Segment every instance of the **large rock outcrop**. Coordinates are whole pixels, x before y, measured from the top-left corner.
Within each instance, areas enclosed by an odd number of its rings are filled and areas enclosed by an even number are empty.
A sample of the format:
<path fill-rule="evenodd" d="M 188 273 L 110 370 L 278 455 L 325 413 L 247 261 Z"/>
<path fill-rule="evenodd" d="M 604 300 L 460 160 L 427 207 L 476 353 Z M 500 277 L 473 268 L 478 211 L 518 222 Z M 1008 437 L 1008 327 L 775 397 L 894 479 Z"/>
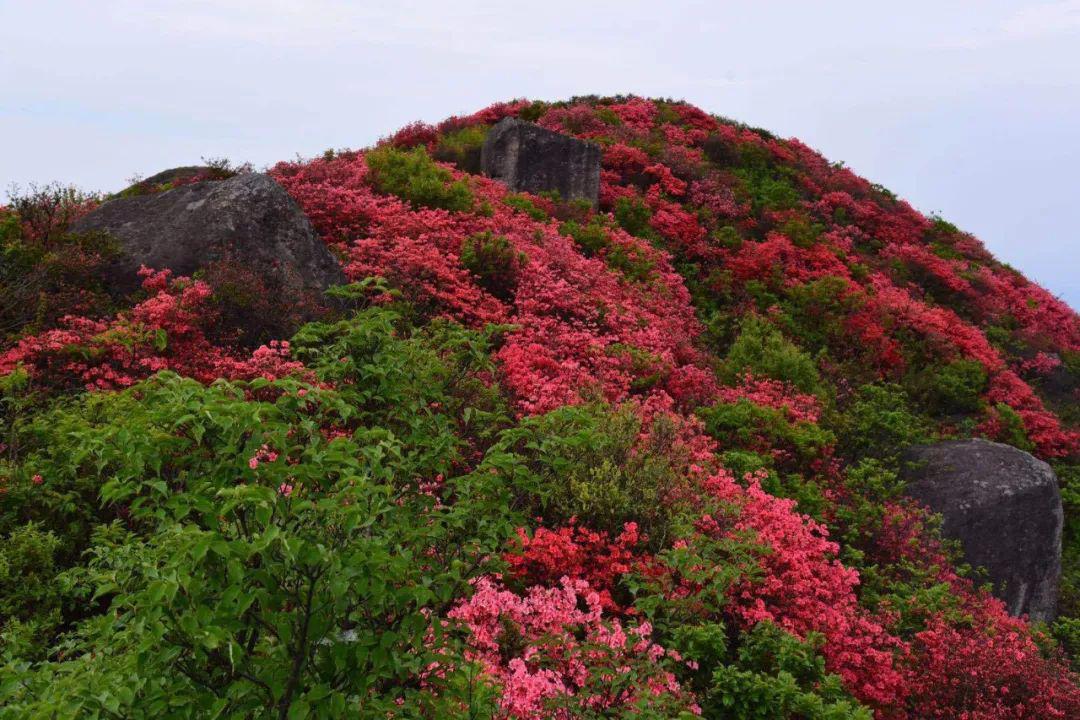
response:
<path fill-rule="evenodd" d="M 138 269 L 141 265 L 189 276 L 203 269 L 212 285 L 228 286 L 229 295 L 249 303 L 252 311 L 231 320 L 253 342 L 274 336 L 287 337 L 298 324 L 316 315 L 327 287 L 346 282 L 338 262 L 323 243 L 300 208 L 284 190 L 266 174 L 247 173 L 224 180 L 197 182 L 159 193 L 121 197 L 107 202 L 75 223 L 70 230 L 77 232 L 103 231 L 118 240 L 124 257 L 110 269 L 105 281 L 111 290 L 122 295 L 139 287 Z"/>
<path fill-rule="evenodd" d="M 1055 617 L 1061 566 L 1063 511 L 1056 477 L 1048 464 L 1012 446 L 976 439 L 913 447 L 904 453 L 902 475 L 907 482 L 906 493 L 943 517 L 943 534 L 961 542 L 968 564 L 985 568 L 994 587 L 994 594 L 1005 602 L 1011 615 L 1028 614 L 1032 619 L 1048 621 Z"/>
<path fill-rule="evenodd" d="M 481 151 L 481 164 L 484 174 L 505 183 L 511 190 L 535 193 L 557 190 L 564 200 L 584 199 L 594 204 L 598 201 L 600 169 L 600 148 L 596 144 L 567 136 L 515 118 L 505 118 L 495 125 L 488 133 Z"/>

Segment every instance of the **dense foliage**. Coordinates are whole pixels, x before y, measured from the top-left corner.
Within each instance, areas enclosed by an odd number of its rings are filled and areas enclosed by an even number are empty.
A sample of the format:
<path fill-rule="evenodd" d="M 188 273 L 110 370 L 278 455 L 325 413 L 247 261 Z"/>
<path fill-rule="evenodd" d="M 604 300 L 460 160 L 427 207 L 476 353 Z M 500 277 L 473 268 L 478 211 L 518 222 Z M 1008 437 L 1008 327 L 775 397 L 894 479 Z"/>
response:
<path fill-rule="evenodd" d="M 205 281 L 145 268 L 143 291 L 126 299 L 106 296 L 96 279 L 116 249 L 104 238 L 71 235 L 65 225 L 100 200 L 58 186 L 38 190 L 1 209 L 0 403 L 0 718 L 276 717 L 481 718 L 1080 718 L 1080 683 L 1071 665 L 1080 649 L 1080 319 L 1070 308 L 989 255 L 976 239 L 908 205 L 808 149 L 677 102 L 629 98 L 504 103 L 433 126 L 415 123 L 367 151 L 330 151 L 316 160 L 281 163 L 269 171 L 304 209 L 349 276 L 329 317 L 252 352 L 231 344 L 222 300 Z M 902 498 L 896 458 L 904 446 L 941 437 L 989 436 L 1051 460 L 1062 480 L 1067 516 L 1061 619 L 1050 629 L 1010 617 L 940 538 L 933 517 Z M 475 173 L 485 130 L 507 115 L 600 143 L 603 156 L 600 206 L 516 193 Z"/>

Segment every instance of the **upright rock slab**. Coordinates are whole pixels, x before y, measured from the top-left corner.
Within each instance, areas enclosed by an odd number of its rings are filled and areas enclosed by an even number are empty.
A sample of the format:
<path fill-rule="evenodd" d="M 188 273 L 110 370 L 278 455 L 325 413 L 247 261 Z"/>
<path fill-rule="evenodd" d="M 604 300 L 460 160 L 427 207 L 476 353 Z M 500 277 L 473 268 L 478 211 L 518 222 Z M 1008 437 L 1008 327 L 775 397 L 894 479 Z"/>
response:
<path fill-rule="evenodd" d="M 594 204 L 598 202 L 600 170 L 600 148 L 596 144 L 567 136 L 515 118 L 504 118 L 489 131 L 481 151 L 481 164 L 484 174 L 505 184 L 512 190 L 534 193 L 557 190 L 564 200 L 584 199 Z"/>
<path fill-rule="evenodd" d="M 214 267 L 234 285 L 260 284 L 259 293 L 269 293 L 277 311 L 267 314 L 264 307 L 256 316 L 235 318 L 242 331 L 258 327 L 262 333 L 287 338 L 299 323 L 311 318 L 327 287 L 346 282 L 341 268 L 292 197 L 267 175 L 250 173 L 218 181 L 197 182 L 159 193 L 118 198 L 107 202 L 75 223 L 70 230 L 78 232 L 102 231 L 117 239 L 125 255 L 110 271 L 105 280 L 112 291 L 125 294 L 137 288 L 140 281 L 137 272 L 140 266 L 171 270 L 179 276 Z M 252 288 L 230 287 L 231 292 L 242 294 Z"/>
<path fill-rule="evenodd" d="M 1063 513 L 1056 475 L 1046 463 L 1012 446 L 976 439 L 913 447 L 904 454 L 903 478 L 908 481 L 906 493 L 943 517 L 943 534 L 961 542 L 968 564 L 986 568 L 996 596 L 1005 602 L 1011 615 L 1027 614 L 1034 620 L 1050 621 L 1055 617 L 1061 568 Z"/>

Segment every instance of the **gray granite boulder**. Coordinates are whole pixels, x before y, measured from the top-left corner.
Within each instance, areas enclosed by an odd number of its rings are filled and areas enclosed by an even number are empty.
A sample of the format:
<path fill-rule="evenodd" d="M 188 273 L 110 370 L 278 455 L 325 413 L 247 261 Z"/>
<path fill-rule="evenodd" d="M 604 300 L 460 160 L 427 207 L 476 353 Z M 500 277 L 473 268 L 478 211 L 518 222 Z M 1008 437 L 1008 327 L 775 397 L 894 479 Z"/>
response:
<path fill-rule="evenodd" d="M 961 542 L 967 563 L 985 568 L 997 596 L 1005 602 L 1011 615 L 1028 614 L 1032 620 L 1050 621 L 1055 617 L 1061 568 L 1063 513 L 1057 479 L 1049 465 L 1026 452 L 1010 446 L 976 438 L 908 448 L 903 457 L 902 476 L 907 482 L 905 493 L 943 517 L 943 535 Z"/>
<path fill-rule="evenodd" d="M 596 144 L 564 135 L 515 118 L 505 118 L 495 125 L 488 133 L 481 151 L 481 164 L 484 174 L 502 182 L 514 191 L 536 193 L 548 191 L 558 191 L 564 200 L 584 199 L 594 204 L 598 201 L 601 150 Z"/>
<path fill-rule="evenodd" d="M 299 323 L 312 318 L 322 303 L 322 292 L 330 286 L 346 282 L 338 262 L 318 236 L 301 209 L 282 187 L 265 174 L 249 173 L 218 181 L 203 181 L 152 194 L 136 195 L 110 200 L 72 225 L 72 232 L 104 232 L 118 240 L 124 257 L 110 269 L 104 281 L 116 294 L 125 294 L 139 287 L 138 269 L 142 264 L 155 269 L 170 269 L 177 275 L 191 275 L 202 269 L 211 284 L 229 281 L 231 297 L 250 295 L 252 312 L 232 319 L 253 342 L 274 336 L 287 337 Z"/>

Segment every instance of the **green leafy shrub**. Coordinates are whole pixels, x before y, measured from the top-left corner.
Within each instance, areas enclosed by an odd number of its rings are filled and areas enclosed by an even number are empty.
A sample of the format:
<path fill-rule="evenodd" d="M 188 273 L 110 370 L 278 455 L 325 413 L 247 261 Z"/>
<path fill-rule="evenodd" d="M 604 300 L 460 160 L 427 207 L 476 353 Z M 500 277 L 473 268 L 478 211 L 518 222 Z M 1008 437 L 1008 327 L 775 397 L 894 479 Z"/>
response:
<path fill-rule="evenodd" d="M 698 410 L 697 414 L 704 422 L 708 433 L 720 442 L 722 447 L 729 448 L 736 447 L 767 454 L 774 447 L 788 449 L 801 459 L 810 459 L 819 455 L 821 451 L 835 441 L 833 434 L 812 422 L 802 421 L 793 423 L 788 420 L 784 410 L 757 405 L 748 400 L 741 400 L 735 403 L 722 403 Z"/>
<path fill-rule="evenodd" d="M 573 220 L 565 221 L 560 227 L 560 233 L 571 236 L 587 257 L 602 256 L 609 267 L 619 272 L 629 279 L 638 282 L 646 282 L 653 274 L 656 264 L 642 253 L 619 245 L 613 245 L 610 241 L 606 222 L 603 216 L 595 215 L 586 224 Z"/>
<path fill-rule="evenodd" d="M 585 255 L 591 257 L 595 256 L 609 246 L 608 232 L 601 216 L 596 215 L 586 225 L 572 220 L 560 224 L 560 233 L 572 237 Z"/>
<path fill-rule="evenodd" d="M 542 511 L 550 523 L 558 525 L 576 517 L 585 526 L 618 535 L 626 522 L 636 522 L 655 548 L 662 546 L 671 533 L 681 508 L 677 498 L 684 476 L 679 470 L 681 459 L 671 453 L 673 430 L 663 418 L 652 428 L 649 447 L 640 447 L 641 420 L 630 410 L 611 411 L 599 406 L 561 408 L 545 415 L 524 420 L 520 426 L 505 433 L 497 447 L 504 455 L 503 462 L 512 462 L 515 473 L 530 476 L 530 494 L 520 498 L 518 502 L 531 506 L 533 511 Z"/>
<path fill-rule="evenodd" d="M 622 197 L 616 200 L 613 211 L 616 222 L 628 233 L 639 237 L 652 238 L 655 234 L 650 224 L 652 213 L 648 206 L 641 200 Z"/>
<path fill-rule="evenodd" d="M 941 581 L 938 566 L 928 563 L 915 563 L 905 560 L 880 563 L 880 539 L 887 530 L 892 504 L 900 499 L 904 485 L 893 463 L 871 458 L 864 458 L 846 469 L 843 483 L 846 501 L 835 506 L 830 521 L 830 534 L 840 542 L 841 557 L 846 566 L 857 569 L 860 574 L 860 602 L 872 609 L 886 608 L 895 613 L 894 628 L 898 635 L 906 639 L 925 628 L 927 620 L 936 613 L 963 623 L 961 601 L 949 583 Z M 941 542 L 939 526 L 934 518 L 927 517 L 923 531 L 925 539 Z"/>
<path fill-rule="evenodd" d="M 802 641 L 769 622 L 760 622 L 746 632 L 733 632 L 724 622 L 716 620 L 728 604 L 733 584 L 756 576 L 757 551 L 737 539 L 700 539 L 692 546 L 663 550 L 658 558 L 696 591 L 684 600 L 664 596 L 664 587 L 648 576 L 636 576 L 628 581 L 636 598 L 635 608 L 653 624 L 664 643 L 695 664 L 683 672 L 682 683 L 694 690 L 704 718 L 812 718 L 822 720 L 870 720 L 872 713 L 858 704 L 844 689 L 840 678 L 827 672 L 821 650 L 821 637 L 813 632 Z"/>
<path fill-rule="evenodd" d="M 1062 572 L 1059 589 L 1059 612 L 1061 616 L 1080 618 L 1080 464 L 1059 462 L 1052 466 L 1059 480 L 1065 521 L 1062 536 Z M 1073 648 L 1074 660 L 1080 662 L 1080 633 Z"/>
<path fill-rule="evenodd" d="M 523 194 L 510 194 L 504 199 L 505 204 L 527 215 L 532 219 L 539 222 L 545 221 L 549 219 L 548 213 L 544 210 L 540 208 L 527 196 Z"/>
<path fill-rule="evenodd" d="M 1029 437 L 1022 417 L 1011 407 L 1004 403 L 996 403 L 993 409 L 994 414 L 998 422 L 998 441 L 1029 452 L 1035 451 L 1035 446 Z"/>
<path fill-rule="evenodd" d="M 743 192 L 750 202 L 754 212 L 759 213 L 768 210 L 785 210 L 794 207 L 801 197 L 793 182 L 791 167 L 774 167 L 766 163 L 753 162 L 753 164 L 743 165 L 734 169 L 733 173 L 741 180 Z"/>
<path fill-rule="evenodd" d="M 748 372 L 758 376 L 764 376 L 788 382 L 804 392 L 814 393 L 819 389 L 820 380 L 816 366 L 812 358 L 785 338 L 775 326 L 759 316 L 749 314 L 742 322 L 739 335 L 727 352 L 721 374 L 729 383 Z"/>
<path fill-rule="evenodd" d="M 785 221 L 779 228 L 780 232 L 789 238 L 794 245 L 801 248 L 808 248 L 814 245 L 826 228 L 824 224 L 812 221 L 803 215 Z"/>
<path fill-rule="evenodd" d="M 507 500 L 489 475 L 450 480 L 455 503 L 442 505 L 413 487 L 414 472 L 424 465 L 385 428 L 360 426 L 348 436 L 326 440 L 310 417 L 339 416 L 346 408 L 334 393 L 311 389 L 302 401 L 294 386 L 274 404 L 247 401 L 239 390 L 223 383 L 210 388 L 166 374 L 139 387 L 140 409 L 85 433 L 72 450 L 92 454 L 107 473 L 101 499 L 127 509 L 129 530 L 96 535 L 84 581 L 111 599 L 108 612 L 84 626 L 68 651 L 101 653 L 93 664 L 77 659 L 22 678 L 26 692 L 5 699 L 31 716 L 47 710 L 65 714 L 79 707 L 180 715 L 247 714 L 269 706 L 294 715 L 340 716 L 355 695 L 370 697 L 364 713 L 386 712 L 400 694 L 421 695 L 402 689 L 431 663 L 454 654 L 455 642 L 431 618 L 467 590 L 465 569 L 502 546 L 513 527 L 502 510 Z M 123 441 L 136 435 L 158 439 L 150 444 Z M 443 439 L 444 453 L 454 445 Z M 379 689 L 397 686 L 386 696 Z"/>
<path fill-rule="evenodd" d="M 31 386 L 30 377 L 24 368 L 18 367 L 13 371 L 0 377 L 0 445 L 4 446 L 0 457 L 9 462 L 13 462 L 19 459 L 21 455 L 24 427 L 30 422 L 31 416 L 37 405 L 37 394 Z M 0 469 L 4 469 L 4 465 L 0 463 Z"/>
<path fill-rule="evenodd" d="M 619 272 L 628 279 L 640 283 L 646 283 L 653 275 L 655 265 L 654 261 L 635 249 L 627 249 L 622 246 L 611 246 L 605 255 L 605 261 L 609 267 Z"/>
<path fill-rule="evenodd" d="M 5 209 L 0 209 L 0 244 L 5 245 L 9 242 L 17 239 L 21 236 L 22 232 L 18 214 L 12 211 Z"/>
<path fill-rule="evenodd" d="M 982 396 L 988 387 L 988 375 L 982 364 L 974 360 L 957 360 L 945 365 L 929 368 L 918 382 L 925 404 L 931 413 L 941 416 L 945 416 L 979 412 L 982 406 Z"/>
<path fill-rule="evenodd" d="M 39 658 L 46 648 L 42 640 L 51 637 L 60 623 L 61 592 L 57 578 L 56 556 L 61 540 L 53 533 L 41 530 L 40 526 L 28 523 L 0 536 L 0 632 L 0 652 L 7 651 L 35 659 Z"/>
<path fill-rule="evenodd" d="M 764 470 L 768 471 L 773 465 L 772 459 L 763 454 L 739 448 L 729 448 L 722 451 L 721 456 L 723 466 L 728 469 L 737 477 L 743 477 L 747 474 Z"/>
<path fill-rule="evenodd" d="M 461 457 L 445 454 L 451 449 L 486 447 L 510 421 L 509 409 L 497 385 L 486 382 L 482 377 L 492 372 L 491 347 L 505 327 L 489 326 L 481 331 L 469 330 L 449 320 L 436 320 L 418 330 L 405 321 L 409 306 L 390 308 L 374 306 L 357 313 L 355 317 L 333 323 L 309 323 L 293 337 L 293 352 L 309 366 L 315 369 L 319 379 L 349 390 L 346 399 L 352 406 L 351 419 L 387 429 L 416 451 L 416 457 L 431 457 L 419 472 L 446 473 Z M 461 440 L 447 447 L 444 440 L 436 443 L 431 439 L 445 434 L 447 427 L 453 427 Z"/>
<path fill-rule="evenodd" d="M 1074 617 L 1061 617 L 1051 627 L 1051 633 L 1069 657 L 1074 666 L 1080 661 L 1080 618 Z"/>
<path fill-rule="evenodd" d="M 440 208 L 452 211 L 464 212 L 472 209 L 474 200 L 472 192 L 464 181 L 454 181 L 450 172 L 440 167 L 432 160 L 423 147 L 417 147 L 406 152 L 387 145 L 366 152 L 365 160 L 372 173 L 372 182 L 379 191 L 396 195 L 416 207 Z"/>
<path fill-rule="evenodd" d="M 730 225 L 725 225 L 712 232 L 712 238 L 716 243 L 730 250 L 738 250 L 742 247 L 743 239 L 737 228 Z"/>
<path fill-rule="evenodd" d="M 504 236 L 494 236 L 489 230 L 468 237 L 462 247 L 461 258 L 462 263 L 476 277 L 480 285 L 493 295 L 505 302 L 513 299 L 521 271 L 527 263 L 527 256 L 523 253 L 515 252 L 509 241 Z"/>
<path fill-rule="evenodd" d="M 720 632 L 711 632 L 706 637 L 700 627 L 682 635 L 699 641 L 686 648 L 689 658 L 698 659 L 699 673 L 705 677 L 702 710 L 703 717 L 743 719 L 770 717 L 779 718 L 804 718 L 808 720 L 869 720 L 874 716 L 870 709 L 859 705 L 843 688 L 840 678 L 827 672 L 820 651 L 821 637 L 813 634 L 801 641 L 770 622 L 758 623 L 746 636 L 729 664 L 719 664 L 714 659 L 719 653 Z M 701 642 L 708 637 L 712 642 Z"/>
<path fill-rule="evenodd" d="M 547 111 L 551 104 L 543 101 L 532 101 L 529 105 L 521 109 L 518 114 L 519 119 L 531 122 L 535 122 Z"/>
<path fill-rule="evenodd" d="M 481 173 L 481 151 L 488 129 L 487 125 L 474 125 L 441 135 L 438 144 L 433 153 L 434 159 L 443 162 L 452 163 L 465 172 L 476 174 Z"/>
<path fill-rule="evenodd" d="M 901 386 L 893 384 L 871 384 L 859 388 L 852 402 L 833 421 L 840 448 L 845 455 L 854 459 L 867 457 L 882 458 L 894 458 L 907 446 L 931 440 L 929 422 L 911 411 L 908 396 Z"/>
<path fill-rule="evenodd" d="M 106 611 L 83 619 L 63 644 L 63 660 L 45 663 L 9 662 L 0 689 L 0 718 L 122 714 L 128 717 L 251 717 L 271 709 L 282 717 L 339 717 L 362 696 L 361 717 L 383 717 L 400 696 L 419 713 L 439 718 L 464 706 L 482 714 L 492 697 L 472 666 L 461 657 L 458 633 L 436 620 L 467 592 L 469 579 L 492 563 L 522 518 L 512 510 L 510 485 L 492 472 L 460 472 L 461 458 L 499 426 L 500 409 L 473 370 L 488 361 L 484 337 L 444 322 L 411 334 L 390 309 L 372 308 L 345 322 L 308 325 L 296 340 L 300 352 L 325 380 L 333 379 L 339 390 L 286 380 L 204 386 L 165 372 L 120 394 L 96 394 L 56 406 L 47 421 L 33 425 L 39 444 L 22 466 L 43 476 L 35 497 L 0 497 L 6 536 L 21 553 L 15 565 L 6 554 L 5 573 L 23 588 L 13 598 L 24 607 L 51 571 L 60 534 L 81 505 L 91 526 L 86 566 L 69 571 L 73 581 L 102 602 Z M 67 514 L 46 512 L 57 533 L 35 526 L 7 529 L 25 509 L 10 506 L 11 499 L 47 510 L 71 506 Z M 423 689 L 413 682 L 433 662 L 448 663 Z"/>
<path fill-rule="evenodd" d="M 668 569 L 696 591 L 685 595 L 671 593 L 669 581 L 654 573 L 634 573 L 623 578 L 634 599 L 634 608 L 654 625 L 657 635 L 671 645 L 711 655 L 715 662 L 730 662 L 729 651 L 737 641 L 738 635 L 725 628 L 721 618 L 732 601 L 731 593 L 736 584 L 760 580 L 762 548 L 746 538 L 724 537 L 697 537 L 694 543 L 663 549 L 655 556 L 660 565 Z M 725 518 L 731 509 L 721 506 L 714 509 L 714 517 Z"/>
<path fill-rule="evenodd" d="M 828 276 L 788 288 L 781 305 L 785 311 L 781 320 L 785 330 L 798 341 L 801 346 L 815 352 L 828 349 L 832 355 L 841 357 L 845 354 L 851 354 L 850 341 L 845 324 L 860 302 L 848 293 L 848 280 L 839 277 Z"/>

